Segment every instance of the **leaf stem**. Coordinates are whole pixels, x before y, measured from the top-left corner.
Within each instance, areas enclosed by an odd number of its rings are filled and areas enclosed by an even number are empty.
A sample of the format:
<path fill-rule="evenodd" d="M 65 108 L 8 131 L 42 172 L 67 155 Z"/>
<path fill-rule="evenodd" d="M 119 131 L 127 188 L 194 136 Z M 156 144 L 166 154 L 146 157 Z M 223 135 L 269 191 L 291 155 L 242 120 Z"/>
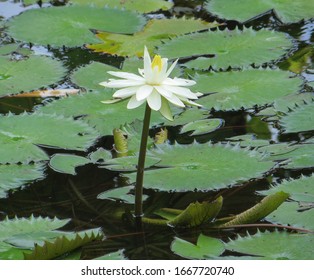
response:
<path fill-rule="evenodd" d="M 143 215 L 142 206 L 143 183 L 143 179 L 145 166 L 145 162 L 147 146 L 147 142 L 149 134 L 149 128 L 151 113 L 151 109 L 148 104 L 147 102 L 146 104 L 145 115 L 144 117 L 142 133 L 138 163 L 137 168 L 137 172 L 135 188 L 135 217 L 138 218 L 142 216 Z"/>

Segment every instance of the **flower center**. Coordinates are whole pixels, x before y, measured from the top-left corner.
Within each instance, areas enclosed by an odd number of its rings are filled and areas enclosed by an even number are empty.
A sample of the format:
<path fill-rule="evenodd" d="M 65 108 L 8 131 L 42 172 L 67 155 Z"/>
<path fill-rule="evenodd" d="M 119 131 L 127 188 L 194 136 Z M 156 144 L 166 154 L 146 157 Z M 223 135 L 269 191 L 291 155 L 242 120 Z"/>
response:
<path fill-rule="evenodd" d="M 162 68 L 162 63 L 161 56 L 157 55 L 155 55 L 151 65 L 151 66 L 153 70 L 156 66 L 158 67 L 158 71 L 160 72 Z"/>

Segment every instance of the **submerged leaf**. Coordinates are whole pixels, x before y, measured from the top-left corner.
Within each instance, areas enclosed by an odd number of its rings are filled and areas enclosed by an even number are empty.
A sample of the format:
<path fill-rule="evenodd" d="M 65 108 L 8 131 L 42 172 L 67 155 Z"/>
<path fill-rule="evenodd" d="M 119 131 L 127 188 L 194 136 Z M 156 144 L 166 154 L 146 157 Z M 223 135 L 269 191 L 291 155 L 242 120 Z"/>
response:
<path fill-rule="evenodd" d="M 229 145 L 194 144 L 192 145 L 173 145 L 175 146 L 166 145 L 154 151 L 153 156 L 160 158 L 162 160 L 155 166 L 163 168 L 151 170 L 146 170 L 144 178 L 144 184 L 145 188 L 149 188 L 167 191 L 205 190 L 209 190 L 226 188 L 249 179 L 260 177 L 274 166 L 274 163 L 261 160 L 261 155 L 256 152 L 252 152 L 238 147 L 232 147 Z M 128 176 L 131 182 L 135 182 L 135 173 L 127 174 L 123 176 Z M 160 178 L 167 178 L 161 181 Z"/>
<path fill-rule="evenodd" d="M 193 59 L 184 64 L 189 68 L 202 69 L 225 69 L 229 67 L 242 67 L 252 65 L 258 66 L 267 63 L 280 59 L 292 46 L 291 40 L 283 33 L 262 29 L 258 31 L 248 28 L 244 28 L 243 30 L 235 29 L 236 30 L 212 31 L 190 34 L 174 38 L 159 47 L 157 52 L 162 56 L 171 59 L 179 58 L 184 59 Z"/>
<path fill-rule="evenodd" d="M 252 255 L 258 257 L 262 257 L 265 259 L 277 260 L 281 259 L 300 260 L 309 260 L 313 258 L 313 246 L 309 246 L 309 244 L 313 244 L 314 240 L 314 234 L 290 234 L 286 232 L 279 232 L 277 231 L 273 232 L 259 232 L 254 235 L 248 235 L 244 237 L 237 236 L 239 237 L 235 240 L 232 240 L 225 244 L 227 250 L 247 255 Z"/>
<path fill-rule="evenodd" d="M 211 0 L 207 2 L 206 6 L 207 11 L 220 17 L 221 18 L 233 19 L 244 22 L 270 11 L 270 10 L 274 10 L 275 14 L 281 21 L 286 23 L 299 21 L 303 19 L 308 19 L 313 17 L 313 2 L 306 0 L 269 0 L 265 1 L 261 0 L 254 0 L 254 4 L 251 0 L 240 0 L 236 1 L 228 0 Z"/>
<path fill-rule="evenodd" d="M 129 11 L 109 8 L 103 9 L 87 6 L 67 6 L 63 7 L 53 7 L 28 10 L 12 19 L 8 23 L 8 31 L 9 35 L 18 40 L 44 45 L 50 45 L 56 47 L 66 46 L 69 47 L 74 47 L 82 45 L 86 43 L 95 43 L 99 41 L 90 30 L 93 29 L 117 33 L 125 33 L 127 34 L 135 32 L 141 29 L 145 22 L 144 17 L 139 14 Z"/>
<path fill-rule="evenodd" d="M 0 96 L 8 95 L 12 94 L 16 94 L 22 91 L 27 91 L 37 89 L 44 86 L 48 86 L 57 82 L 64 76 L 65 72 L 61 62 L 51 58 L 43 56 L 31 56 L 27 59 L 19 60 L 10 60 L 9 58 L 0 56 Z"/>
<path fill-rule="evenodd" d="M 171 245 L 171 250 L 176 254 L 182 257 L 189 259 L 209 259 L 217 257 L 221 255 L 225 250 L 223 242 L 221 240 L 200 234 L 195 245 L 187 241 L 177 237 L 174 240 Z"/>

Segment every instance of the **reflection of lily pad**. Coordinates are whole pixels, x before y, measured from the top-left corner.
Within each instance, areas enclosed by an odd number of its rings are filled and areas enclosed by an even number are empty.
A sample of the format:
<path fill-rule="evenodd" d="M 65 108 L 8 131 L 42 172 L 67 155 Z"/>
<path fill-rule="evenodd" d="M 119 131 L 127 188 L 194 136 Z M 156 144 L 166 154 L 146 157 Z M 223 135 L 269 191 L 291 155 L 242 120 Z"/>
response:
<path fill-rule="evenodd" d="M 262 162 L 259 154 L 235 147 L 219 145 L 201 144 L 195 144 L 191 145 L 176 145 L 174 146 L 166 145 L 161 149 L 155 151 L 152 155 L 162 160 L 155 166 L 164 168 L 145 171 L 144 184 L 145 188 L 151 188 L 161 190 L 170 191 L 203 190 L 209 190 L 225 188 L 252 178 L 257 178 L 262 176 L 266 172 L 272 168 L 274 164 L 271 162 Z M 125 174 L 130 178 L 130 182 L 135 182 L 135 174 Z M 166 178 L 161 181 L 160 178 Z"/>
<path fill-rule="evenodd" d="M 222 18 L 233 19 L 240 21 L 245 21 L 250 19 L 258 15 L 263 14 L 273 9 L 280 20 L 284 22 L 294 22 L 299 21 L 303 19 L 308 19 L 313 17 L 313 2 L 308 0 L 266 0 L 268 1 L 260 0 L 240 0 L 236 1 L 230 0 L 211 0 L 207 2 L 206 8 L 209 12 L 214 14 Z"/>
<path fill-rule="evenodd" d="M 15 39 L 36 44 L 50 45 L 57 47 L 64 46 L 73 47 L 82 45 L 86 43 L 95 43 L 99 41 L 93 34 L 90 29 L 100 30 L 117 33 L 132 33 L 140 30 L 145 22 L 144 17 L 133 12 L 123 10 L 106 8 L 107 9 L 101 9 L 88 6 L 67 6 L 65 7 L 54 7 L 28 10 L 8 22 L 8 33 Z"/>
<path fill-rule="evenodd" d="M 44 176 L 43 172 L 44 166 L 41 164 L 33 164 L 23 165 L 11 164 L 9 165 L 0 165 L 0 197 L 6 197 L 6 192 L 10 190 L 18 188 L 22 186 L 26 183 L 38 179 L 42 179 Z"/>
<path fill-rule="evenodd" d="M 194 87 L 194 91 L 199 91 L 203 93 L 210 93 L 209 95 L 201 98 L 198 102 L 199 103 L 207 108 L 214 108 L 217 110 L 237 110 L 243 108 L 251 108 L 256 105 L 272 104 L 278 98 L 292 94 L 296 94 L 299 90 L 303 82 L 300 78 L 292 78 L 289 72 L 279 70 L 261 69 L 249 69 L 249 70 L 226 72 L 205 74 L 196 76 L 195 79 L 197 83 Z"/>
<path fill-rule="evenodd" d="M 185 35 L 174 38 L 162 45 L 158 46 L 158 53 L 163 56 L 171 59 L 180 58 L 193 59 L 184 64 L 188 67 L 199 69 L 206 69 L 211 68 L 216 69 L 232 67 L 243 67 L 253 64 L 256 66 L 271 62 L 282 57 L 292 46 L 291 40 L 283 33 L 262 29 L 258 31 L 248 28 L 243 30 L 235 29 L 236 30 L 212 31 Z"/>
<path fill-rule="evenodd" d="M 144 29 L 132 35 L 114 34 L 107 32 L 98 33 L 97 37 L 104 42 L 100 44 L 89 45 L 88 47 L 95 51 L 100 52 L 115 54 L 122 56 L 143 56 L 143 46 L 145 45 L 152 54 L 155 46 L 160 45 L 164 41 L 172 37 L 184 34 L 214 27 L 218 25 L 217 23 L 210 23 L 200 20 L 180 18 L 181 19 L 172 18 L 170 19 L 154 19 L 148 22 Z"/>
<path fill-rule="evenodd" d="M 52 59 L 47 57 L 41 56 L 31 56 L 27 59 L 16 61 L 8 59 L 10 58 L 0 56 L 0 96 L 5 95 L 11 94 L 18 93 L 22 91 L 27 91 L 37 89 L 41 87 L 50 85 L 59 81 L 64 75 L 65 70 L 62 66 L 61 62 Z"/>
<path fill-rule="evenodd" d="M 145 13 L 151 12 L 159 10 L 166 10 L 170 9 L 173 5 L 174 4 L 163 0 L 124 0 L 123 1 L 119 0 L 93 0 L 89 1 L 83 0 L 70 0 L 70 2 L 74 4 L 85 5 L 92 5 L 97 7 L 102 8 L 106 6 L 113 8 L 117 7 L 140 12 Z"/>
<path fill-rule="evenodd" d="M 270 259 L 274 260 L 279 259 L 308 260 L 313 259 L 313 246 L 309 246 L 309 244 L 313 244 L 314 240 L 314 234 L 290 234 L 286 232 L 269 232 L 265 232 L 259 232 L 254 235 L 248 235 L 244 237 L 237 236 L 239 237 L 236 240 L 232 240 L 226 243 L 226 249 L 228 250 L 247 255 L 252 255 L 258 257 L 262 257 L 265 259 Z"/>

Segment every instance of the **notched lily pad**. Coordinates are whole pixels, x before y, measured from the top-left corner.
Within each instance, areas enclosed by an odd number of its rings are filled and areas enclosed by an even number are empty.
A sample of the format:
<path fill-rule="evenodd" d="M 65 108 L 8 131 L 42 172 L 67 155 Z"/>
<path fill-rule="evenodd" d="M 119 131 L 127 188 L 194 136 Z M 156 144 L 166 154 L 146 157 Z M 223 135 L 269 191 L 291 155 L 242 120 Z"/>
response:
<path fill-rule="evenodd" d="M 192 136 L 197 136 L 209 133 L 214 131 L 223 126 L 224 122 L 224 120 L 220 119 L 206 119 L 202 120 L 198 120 L 193 122 L 191 122 L 183 126 L 180 131 L 180 134 L 188 132 L 193 132 L 189 135 Z"/>
<path fill-rule="evenodd" d="M 186 67 L 205 70 L 210 68 L 215 69 L 225 69 L 229 67 L 237 68 L 244 67 L 251 65 L 259 66 L 265 63 L 269 63 L 279 59 L 285 55 L 287 51 L 292 47 L 292 43 L 286 34 L 274 31 L 263 29 L 256 31 L 250 28 L 245 28 L 242 30 L 236 29 L 231 31 L 227 29 L 223 31 L 218 30 L 199 33 L 195 33 L 181 36 L 174 38 L 162 45 L 158 46 L 158 53 L 162 56 L 171 59 L 179 58 L 190 60 L 184 64 Z"/>
<path fill-rule="evenodd" d="M 49 165 L 54 171 L 67 174 L 76 175 L 76 170 L 75 172 L 76 167 L 84 165 L 90 163 L 90 160 L 84 157 L 79 156 L 70 154 L 54 154 L 51 159 L 49 163 Z"/>
<path fill-rule="evenodd" d="M 72 47 L 80 46 L 86 43 L 97 43 L 99 41 L 90 30 L 93 29 L 116 33 L 124 33 L 128 34 L 133 33 L 141 29 L 145 22 L 144 17 L 136 13 L 124 10 L 107 8 L 103 9 L 87 6 L 66 6 L 64 7 L 53 7 L 28 10 L 12 19 L 8 23 L 8 31 L 9 35 L 18 40 L 35 44 L 46 45 L 50 45 L 55 47 L 59 47 L 63 46 Z"/>

